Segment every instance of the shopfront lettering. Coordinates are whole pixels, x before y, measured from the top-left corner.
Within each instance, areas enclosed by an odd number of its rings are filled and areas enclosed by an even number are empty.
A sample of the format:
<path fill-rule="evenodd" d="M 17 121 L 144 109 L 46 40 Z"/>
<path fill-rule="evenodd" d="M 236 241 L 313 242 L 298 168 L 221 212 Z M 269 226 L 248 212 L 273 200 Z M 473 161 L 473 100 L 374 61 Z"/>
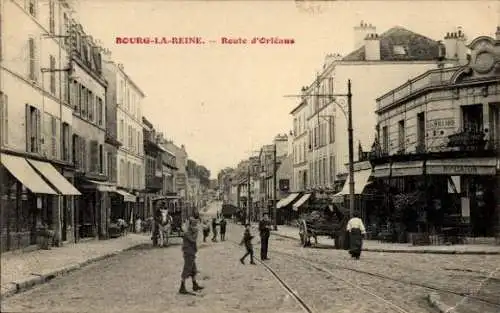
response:
<path fill-rule="evenodd" d="M 479 173 L 477 167 L 468 165 L 444 165 L 443 168 L 443 172 L 447 174 L 465 174 L 463 175 L 471 174 L 475 174 Z"/>
<path fill-rule="evenodd" d="M 451 128 L 455 126 L 455 122 L 454 118 L 443 118 L 439 119 L 429 120 L 427 123 L 427 128 L 432 129 Z"/>

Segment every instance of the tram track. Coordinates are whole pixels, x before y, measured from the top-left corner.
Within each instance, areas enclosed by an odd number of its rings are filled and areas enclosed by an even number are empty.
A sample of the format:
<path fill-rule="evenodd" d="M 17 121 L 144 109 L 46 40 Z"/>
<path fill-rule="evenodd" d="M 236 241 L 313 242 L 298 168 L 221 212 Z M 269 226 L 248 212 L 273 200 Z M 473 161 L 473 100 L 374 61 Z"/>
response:
<path fill-rule="evenodd" d="M 281 255 L 281 256 L 295 261 L 299 261 L 307 265 L 318 272 L 330 276 L 324 279 L 335 278 L 338 283 L 340 283 L 369 296 L 380 303 L 382 303 L 395 312 L 402 313 L 414 313 L 391 301 L 366 288 L 351 282 L 350 279 L 342 277 L 342 276 L 323 266 L 320 263 L 309 260 L 273 250 L 272 252 Z M 295 291 L 293 286 L 286 282 L 284 278 L 270 265 L 263 261 L 257 260 L 260 264 L 264 266 L 288 293 L 294 298 L 303 310 L 310 313 L 317 312 L 312 304 L 308 304 L 308 301 L 296 291 Z M 236 245 L 240 244 L 231 240 L 227 240 Z M 327 284 L 333 284 L 329 280 Z"/>

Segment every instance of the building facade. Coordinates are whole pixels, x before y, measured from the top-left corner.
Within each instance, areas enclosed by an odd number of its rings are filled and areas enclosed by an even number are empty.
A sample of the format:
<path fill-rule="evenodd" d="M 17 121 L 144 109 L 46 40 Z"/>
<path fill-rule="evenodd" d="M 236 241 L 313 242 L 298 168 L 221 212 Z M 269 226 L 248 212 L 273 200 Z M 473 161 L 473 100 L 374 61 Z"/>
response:
<path fill-rule="evenodd" d="M 143 138 L 142 109 L 141 105 L 145 95 L 141 90 L 126 73 L 123 66 L 112 61 L 109 53 L 105 53 L 105 57 L 106 77 L 110 77 L 110 81 L 116 82 L 116 97 L 117 117 L 116 115 L 118 141 L 123 144 L 117 149 L 117 188 L 116 197 L 113 198 L 112 211 L 112 215 L 114 219 L 121 218 L 126 220 L 131 225 L 133 220 L 134 214 L 144 210 L 145 186 L 145 162 Z"/>
<path fill-rule="evenodd" d="M 73 108 L 73 133 L 72 137 L 73 157 L 76 173 L 76 187 L 82 190 L 82 195 L 76 204 L 75 217 L 77 238 L 97 237 L 107 237 L 106 227 L 107 223 L 106 209 L 110 204 L 109 191 L 99 187 L 107 184 L 108 178 L 104 167 L 105 157 L 104 152 L 106 128 L 106 93 L 107 83 L 104 77 L 101 50 L 85 32 L 82 26 L 75 21 L 70 21 L 70 33 L 71 65 L 73 69 L 73 74 L 69 79 L 70 103 Z"/>
<path fill-rule="evenodd" d="M 68 77 L 72 74 L 69 57 L 70 41 L 67 37 L 69 33 L 70 7 L 65 1 L 47 1 L 43 3 L 22 1 L 7 1 L 2 3 L 0 59 L 2 63 L 0 71 L 1 180 L 1 251 L 13 250 L 37 243 L 39 229 L 45 227 L 54 230 L 56 243 L 73 241 L 75 232 L 74 207 L 74 198 L 78 198 L 81 194 L 73 185 L 74 168 L 72 162 L 72 150 L 71 135 L 73 131 L 73 108 L 70 104 L 67 86 Z"/>
<path fill-rule="evenodd" d="M 159 144 L 156 132 L 152 124 L 144 116 L 142 119 L 144 127 L 143 132 L 145 160 L 145 207 L 137 213 L 142 220 L 153 216 L 154 210 L 152 201 L 162 195 L 163 185 L 163 154 L 167 151 Z"/>
<path fill-rule="evenodd" d="M 354 143 L 356 147 L 361 145 L 361 149 L 354 149 L 354 161 L 362 160 L 364 155 L 358 156 L 359 152 L 368 151 L 375 136 L 376 115 L 370 112 L 375 112 L 375 97 L 397 86 L 399 83 L 430 69 L 465 62 L 464 36 L 461 30 L 443 45 L 436 41 L 401 27 L 394 27 L 379 35 L 374 26 L 363 22 L 353 30 L 356 41 L 355 50 L 344 57 L 337 55 L 327 55 L 322 72 L 318 74 L 314 82 L 302 90 L 304 96 L 299 106 L 293 112 L 297 133 L 294 139 L 298 142 L 294 146 L 294 151 L 297 155 L 297 169 L 294 175 L 296 181 L 304 183 L 304 162 L 300 155 L 304 145 L 302 137 L 307 135 L 307 184 L 311 189 L 320 190 L 337 191 L 340 184 L 347 174 L 348 152 L 347 120 L 346 96 L 327 96 L 334 94 L 347 94 L 347 80 L 351 80 L 352 86 L 353 102 L 352 106 Z M 460 48 L 448 59 L 444 51 L 446 45 Z"/>
<path fill-rule="evenodd" d="M 417 211 L 411 220 L 399 220 L 409 232 L 423 231 L 442 234 L 451 229 L 457 235 L 476 237 L 498 237 L 500 226 L 500 200 L 498 196 L 500 125 L 500 74 L 497 61 L 500 56 L 500 28 L 495 39 L 484 36 L 474 39 L 468 46 L 470 52 L 468 64 L 461 66 L 430 70 L 385 94 L 377 99 L 378 133 L 373 161 L 375 165 L 374 176 L 388 185 L 392 186 L 393 192 L 406 195 L 415 193 Z"/>

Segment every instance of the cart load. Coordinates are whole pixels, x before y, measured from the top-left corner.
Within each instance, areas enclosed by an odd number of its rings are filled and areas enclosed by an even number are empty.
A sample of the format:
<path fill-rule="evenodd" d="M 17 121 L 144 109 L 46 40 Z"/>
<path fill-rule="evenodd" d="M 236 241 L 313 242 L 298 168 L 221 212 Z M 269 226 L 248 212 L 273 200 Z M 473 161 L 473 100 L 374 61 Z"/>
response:
<path fill-rule="evenodd" d="M 329 205 L 320 210 L 313 211 L 307 214 L 302 215 L 299 221 L 299 233 L 302 246 L 306 247 L 311 245 L 310 238 L 314 237 L 317 244 L 317 236 L 326 236 L 335 239 L 339 232 L 346 223 L 346 214 L 342 213 L 340 209 L 334 205 Z"/>

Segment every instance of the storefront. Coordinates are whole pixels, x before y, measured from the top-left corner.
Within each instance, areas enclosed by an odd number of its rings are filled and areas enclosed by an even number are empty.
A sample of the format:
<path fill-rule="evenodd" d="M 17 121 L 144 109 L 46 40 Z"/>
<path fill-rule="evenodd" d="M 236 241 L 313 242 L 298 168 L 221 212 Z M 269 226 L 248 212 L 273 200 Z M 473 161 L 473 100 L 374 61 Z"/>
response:
<path fill-rule="evenodd" d="M 66 241 L 68 225 L 66 218 L 71 215 L 71 204 L 72 196 L 77 196 L 81 193 L 50 163 L 7 154 L 1 154 L 2 188 L 1 194 L 2 222 L 2 251 L 19 249 L 36 244 L 39 230 L 46 228 L 54 231 L 56 244 Z"/>

